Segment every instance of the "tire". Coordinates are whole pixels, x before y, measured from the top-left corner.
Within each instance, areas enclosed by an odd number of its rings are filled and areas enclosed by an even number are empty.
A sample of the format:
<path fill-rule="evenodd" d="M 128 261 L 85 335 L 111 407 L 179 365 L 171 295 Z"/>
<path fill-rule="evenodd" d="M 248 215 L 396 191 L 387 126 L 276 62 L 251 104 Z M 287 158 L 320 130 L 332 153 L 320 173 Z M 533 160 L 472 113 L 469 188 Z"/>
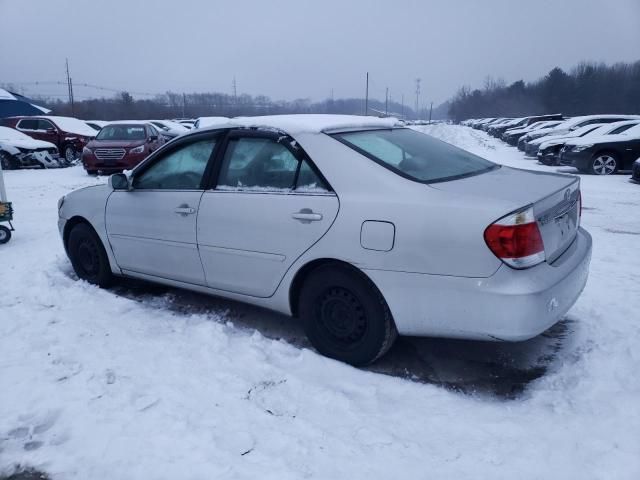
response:
<path fill-rule="evenodd" d="M 75 161 L 76 157 L 76 152 L 75 150 L 72 146 L 68 145 L 64 148 L 64 157 L 67 164 L 70 165 Z"/>
<path fill-rule="evenodd" d="M 6 244 L 11 238 L 12 234 L 10 229 L 2 225 L 0 225 L 0 244 Z"/>
<path fill-rule="evenodd" d="M 382 295 L 371 281 L 355 270 L 345 266 L 326 265 L 312 271 L 306 279 L 301 289 L 299 297 L 299 312 L 307 337 L 316 350 L 323 355 L 357 366 L 373 363 L 387 352 L 397 337 L 397 331 L 390 311 Z"/>
<path fill-rule="evenodd" d="M 11 155 L 6 152 L 2 151 L 0 154 L 0 165 L 3 170 L 13 170 L 19 168 L 18 162 L 14 159 L 12 155 Z"/>
<path fill-rule="evenodd" d="M 594 155 L 589 165 L 589 173 L 597 175 L 608 175 L 616 173 L 619 169 L 620 162 L 615 154 L 607 152 L 601 152 Z"/>
<path fill-rule="evenodd" d="M 100 239 L 91 226 L 84 223 L 80 223 L 73 227 L 69 235 L 67 242 L 67 252 L 75 272 L 83 280 L 103 288 L 111 285 L 113 281 L 113 277 L 106 252 Z"/>

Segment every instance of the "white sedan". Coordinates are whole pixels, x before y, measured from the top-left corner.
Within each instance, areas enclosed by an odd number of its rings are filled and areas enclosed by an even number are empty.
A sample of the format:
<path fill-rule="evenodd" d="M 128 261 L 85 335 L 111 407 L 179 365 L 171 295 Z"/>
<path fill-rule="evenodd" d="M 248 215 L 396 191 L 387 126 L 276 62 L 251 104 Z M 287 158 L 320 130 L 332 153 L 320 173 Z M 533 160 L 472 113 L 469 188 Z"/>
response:
<path fill-rule="evenodd" d="M 397 334 L 513 341 L 534 337 L 556 323 L 576 301 L 586 283 L 591 251 L 591 236 L 579 226 L 581 204 L 579 177 L 526 171 L 500 166 L 424 134 L 399 126 L 395 120 L 352 116 L 292 115 L 231 119 L 225 124 L 186 133 L 152 154 L 129 174 L 114 174 L 107 184 L 74 191 L 59 200 L 59 230 L 73 267 L 81 279 L 104 287 L 120 276 L 140 278 L 238 300 L 276 310 L 300 319 L 313 346 L 325 355 L 357 365 L 373 362 L 389 349 Z"/>

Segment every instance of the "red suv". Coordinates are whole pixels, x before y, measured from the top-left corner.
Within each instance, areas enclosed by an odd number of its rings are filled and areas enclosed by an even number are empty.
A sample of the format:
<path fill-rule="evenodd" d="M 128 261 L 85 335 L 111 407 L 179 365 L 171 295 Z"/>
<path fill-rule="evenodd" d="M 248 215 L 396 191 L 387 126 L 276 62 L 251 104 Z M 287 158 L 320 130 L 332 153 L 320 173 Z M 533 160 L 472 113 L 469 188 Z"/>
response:
<path fill-rule="evenodd" d="M 89 174 L 122 172 L 124 170 L 133 168 L 151 153 L 160 147 L 163 142 L 154 126 L 145 122 L 112 122 L 103 127 L 92 141 L 84 147 L 82 154 L 82 162 L 85 169 Z"/>
<path fill-rule="evenodd" d="M 19 117 L 11 117 L 3 119 L 3 125 L 18 130 L 35 139 L 50 142 L 57 146 L 60 153 L 69 164 L 78 157 L 83 148 L 97 133 L 84 122 L 75 118 L 68 117 L 46 116 L 21 116 Z"/>

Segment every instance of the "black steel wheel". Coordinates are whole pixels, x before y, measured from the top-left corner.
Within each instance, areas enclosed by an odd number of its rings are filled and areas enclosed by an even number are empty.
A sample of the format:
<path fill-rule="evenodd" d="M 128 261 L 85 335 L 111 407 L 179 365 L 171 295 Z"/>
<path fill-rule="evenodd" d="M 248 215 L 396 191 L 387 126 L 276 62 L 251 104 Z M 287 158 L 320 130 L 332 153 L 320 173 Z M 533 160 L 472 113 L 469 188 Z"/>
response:
<path fill-rule="evenodd" d="M 67 252 L 73 267 L 78 277 L 90 283 L 103 287 L 109 286 L 112 282 L 113 278 L 106 252 L 99 237 L 90 225 L 81 223 L 74 226 L 69 234 L 67 244 Z"/>
<path fill-rule="evenodd" d="M 314 347 L 321 354 L 356 366 L 370 364 L 386 353 L 397 337 L 397 331 L 387 304 L 375 285 L 361 273 L 354 268 L 344 265 L 337 264 L 322 266 L 311 272 L 305 280 L 300 292 L 298 308 L 307 336 Z"/>

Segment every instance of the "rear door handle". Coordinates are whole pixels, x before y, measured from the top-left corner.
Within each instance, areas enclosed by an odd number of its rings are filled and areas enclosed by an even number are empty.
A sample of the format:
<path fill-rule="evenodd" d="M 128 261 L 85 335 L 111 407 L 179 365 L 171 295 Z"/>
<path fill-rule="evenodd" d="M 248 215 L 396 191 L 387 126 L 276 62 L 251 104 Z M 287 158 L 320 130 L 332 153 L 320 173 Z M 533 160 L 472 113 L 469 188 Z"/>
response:
<path fill-rule="evenodd" d="M 197 211 L 193 208 L 186 205 L 182 205 L 176 208 L 175 208 L 174 212 L 183 216 L 193 214 Z"/>
<path fill-rule="evenodd" d="M 323 218 L 322 214 L 318 213 L 314 213 L 311 209 L 307 208 L 303 208 L 298 212 L 291 214 L 292 218 L 299 221 L 303 223 L 309 223 L 315 221 L 319 221 Z"/>

